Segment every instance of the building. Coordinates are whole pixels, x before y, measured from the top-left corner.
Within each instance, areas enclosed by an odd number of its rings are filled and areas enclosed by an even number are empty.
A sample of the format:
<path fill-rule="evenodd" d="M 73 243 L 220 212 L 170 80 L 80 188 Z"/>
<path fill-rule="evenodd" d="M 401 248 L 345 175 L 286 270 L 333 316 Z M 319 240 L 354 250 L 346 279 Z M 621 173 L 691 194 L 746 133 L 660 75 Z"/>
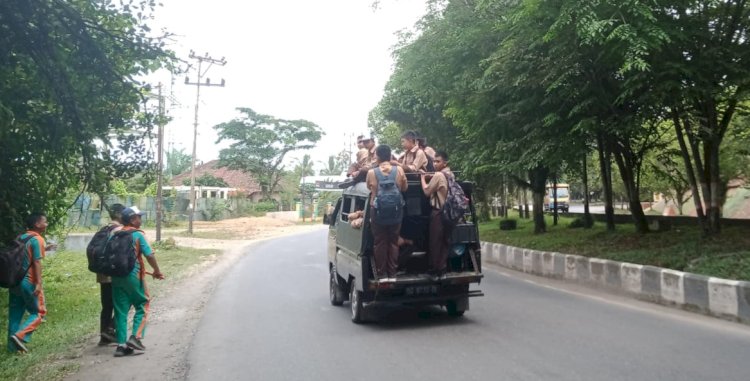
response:
<path fill-rule="evenodd" d="M 225 199 L 234 196 L 243 196 L 255 202 L 260 201 L 263 197 L 260 186 L 252 174 L 219 166 L 219 160 L 215 160 L 196 166 L 195 175 L 196 179 L 206 174 L 222 179 L 229 187 L 199 187 L 196 191 L 197 198 L 221 198 Z M 183 182 L 187 179 L 189 181 L 191 174 L 189 170 L 184 173 L 178 175 L 172 178 L 170 182 L 171 187 L 166 187 L 163 189 L 170 189 L 173 187 L 179 192 L 189 192 L 189 186 L 185 187 Z M 274 194 L 272 198 L 279 199 L 278 195 Z"/>

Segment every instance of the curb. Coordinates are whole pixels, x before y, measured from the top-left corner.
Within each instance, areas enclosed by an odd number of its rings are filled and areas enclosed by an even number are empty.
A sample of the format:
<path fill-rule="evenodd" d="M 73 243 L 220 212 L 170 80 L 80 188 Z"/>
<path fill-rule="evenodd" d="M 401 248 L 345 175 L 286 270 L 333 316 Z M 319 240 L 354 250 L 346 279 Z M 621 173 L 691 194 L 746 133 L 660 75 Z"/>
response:
<path fill-rule="evenodd" d="M 657 267 L 551 252 L 545 252 L 514 247 L 496 243 L 481 242 L 482 262 L 534 275 L 577 283 L 626 295 L 642 300 L 743 323 L 750 324 L 750 282 L 721 279 Z"/>

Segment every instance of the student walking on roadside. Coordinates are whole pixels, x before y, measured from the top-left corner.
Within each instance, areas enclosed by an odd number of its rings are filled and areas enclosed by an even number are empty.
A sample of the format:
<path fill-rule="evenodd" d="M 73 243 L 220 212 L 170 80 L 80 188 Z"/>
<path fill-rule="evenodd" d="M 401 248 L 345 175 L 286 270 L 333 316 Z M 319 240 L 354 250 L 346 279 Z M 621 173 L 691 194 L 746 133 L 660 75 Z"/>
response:
<path fill-rule="evenodd" d="M 443 275 L 446 271 L 451 230 L 444 225 L 442 217 L 442 208 L 446 201 L 448 194 L 448 178 L 452 178 L 453 174 L 448 166 L 448 155 L 443 151 L 438 151 L 435 155 L 434 164 L 436 171 L 428 183 L 425 178 L 429 175 L 422 174 L 421 181 L 424 194 L 429 198 L 432 209 L 429 226 L 429 248 L 428 255 L 429 273 L 436 276 Z"/>
<path fill-rule="evenodd" d="M 97 273 L 95 278 L 100 285 L 101 294 L 100 331 L 100 338 L 99 345 L 102 346 L 117 342 L 115 334 L 114 319 L 114 309 L 112 291 L 112 278 L 106 275 Z M 121 204 L 117 203 L 109 206 L 109 214 L 111 219 L 110 223 L 102 229 L 107 230 L 110 238 L 116 232 L 122 229 L 122 211 L 126 208 Z"/>
<path fill-rule="evenodd" d="M 145 347 L 141 341 L 144 336 L 149 313 L 149 296 L 145 280 L 146 271 L 143 259 L 144 255 L 153 270 L 152 276 L 157 279 L 164 279 L 164 275 L 161 273 L 153 251 L 140 228 L 142 221 L 142 213 L 137 207 L 133 206 L 123 210 L 121 216 L 124 226 L 118 234 L 125 232 L 132 234 L 132 244 L 134 248 L 136 258 L 135 265 L 131 273 L 124 277 L 112 277 L 112 291 L 115 315 L 114 316 L 116 337 L 118 345 L 114 354 L 115 358 L 132 354 L 135 349 L 143 351 Z M 132 305 L 135 309 L 131 337 L 127 339 L 127 325 L 128 313 Z"/>
<path fill-rule="evenodd" d="M 367 172 L 366 184 L 371 193 L 370 203 L 372 207 L 371 216 L 371 227 L 374 238 L 374 256 L 378 278 L 394 278 L 397 272 L 399 249 L 398 245 L 401 223 L 403 203 L 402 193 L 406 191 L 408 185 L 406 177 L 402 168 L 391 164 L 391 148 L 386 145 L 381 145 L 376 148 L 376 156 L 379 164 Z"/>
<path fill-rule="evenodd" d="M 47 313 L 43 289 L 41 260 L 45 257 L 47 250 L 54 250 L 56 245 L 46 246 L 45 239 L 41 236 L 46 230 L 48 225 L 46 215 L 42 213 L 33 213 L 25 220 L 27 231 L 19 238 L 25 242 L 23 262 L 23 268 L 28 269 L 21 283 L 9 289 L 8 340 L 8 350 L 12 352 L 28 352 L 27 344 L 31 339 L 33 332 L 39 327 Z M 29 315 L 22 325 L 23 316 L 27 311 Z"/>

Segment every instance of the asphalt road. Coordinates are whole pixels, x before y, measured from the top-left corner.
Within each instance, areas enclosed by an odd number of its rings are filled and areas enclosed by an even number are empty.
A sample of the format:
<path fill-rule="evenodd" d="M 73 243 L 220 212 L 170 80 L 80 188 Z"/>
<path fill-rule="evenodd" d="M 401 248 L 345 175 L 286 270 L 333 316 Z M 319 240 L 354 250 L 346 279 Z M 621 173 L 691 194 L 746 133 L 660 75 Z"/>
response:
<path fill-rule="evenodd" d="M 326 232 L 321 231 L 270 241 L 256 246 L 227 273 L 208 305 L 188 354 L 190 380 L 430 380 L 748 380 L 750 376 L 750 327 L 634 301 L 497 269 L 485 269 L 486 277 L 480 286 L 487 296 L 471 299 L 471 310 L 462 318 L 451 318 L 441 308 L 383 310 L 378 322 L 355 326 L 349 319 L 349 306 L 333 307 L 328 302 L 328 284 L 325 248 Z"/>

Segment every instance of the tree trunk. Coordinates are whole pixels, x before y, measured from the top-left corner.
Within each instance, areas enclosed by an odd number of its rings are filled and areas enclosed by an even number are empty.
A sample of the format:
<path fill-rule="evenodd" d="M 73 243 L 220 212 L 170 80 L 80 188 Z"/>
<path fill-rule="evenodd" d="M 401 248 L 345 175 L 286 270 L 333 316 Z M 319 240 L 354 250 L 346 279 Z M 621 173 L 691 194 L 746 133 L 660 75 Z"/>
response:
<path fill-rule="evenodd" d="M 543 207 L 546 188 L 546 183 L 549 172 L 549 169 L 545 167 L 538 167 L 530 171 L 529 172 L 529 178 L 532 192 L 533 204 L 534 230 L 535 234 L 540 234 L 546 232 L 546 223 L 545 223 Z"/>
<path fill-rule="evenodd" d="M 603 135 L 600 131 L 597 136 L 597 146 L 600 162 L 600 167 L 603 189 L 605 205 L 606 226 L 608 231 L 615 231 L 614 212 L 614 204 L 612 184 L 610 153 L 604 141 Z"/>
<path fill-rule="evenodd" d="M 583 155 L 583 165 L 582 176 L 584 191 L 584 228 L 591 228 L 593 224 L 593 220 L 590 213 L 590 206 L 588 180 L 587 162 L 587 158 L 588 152 Z"/>
<path fill-rule="evenodd" d="M 529 219 L 530 217 L 530 213 L 528 199 L 528 193 L 527 189 L 524 189 L 523 192 L 524 213 L 524 219 Z"/>
<path fill-rule="evenodd" d="M 558 206 L 558 191 L 557 193 L 558 183 L 557 176 L 556 173 L 553 179 L 553 225 L 557 227 L 559 219 Z"/>
<path fill-rule="evenodd" d="M 706 160 L 710 170 L 710 197 L 708 211 L 708 220 L 711 233 L 716 234 L 720 233 L 721 214 L 723 194 L 722 191 L 722 183 L 720 178 L 719 145 L 717 142 L 711 142 L 710 147 L 708 151 L 710 156 Z"/>
<path fill-rule="evenodd" d="M 639 189 L 636 183 L 635 173 L 636 169 L 634 153 L 629 151 L 629 147 L 619 147 L 617 151 L 614 155 L 617 163 L 626 192 L 628 198 L 628 202 L 632 217 L 637 231 L 644 234 L 649 232 L 649 228 L 647 220 L 640 201 Z"/>
<path fill-rule="evenodd" d="M 673 110 L 672 117 L 677 139 L 685 166 L 687 176 L 696 210 L 696 214 L 699 225 L 704 235 L 708 235 L 708 227 L 702 205 L 701 195 L 699 189 L 698 184 L 694 170 L 695 167 L 691 158 L 690 155 L 683 131 L 682 124 L 677 110 Z M 681 206 L 680 211 L 682 215 Z"/>

